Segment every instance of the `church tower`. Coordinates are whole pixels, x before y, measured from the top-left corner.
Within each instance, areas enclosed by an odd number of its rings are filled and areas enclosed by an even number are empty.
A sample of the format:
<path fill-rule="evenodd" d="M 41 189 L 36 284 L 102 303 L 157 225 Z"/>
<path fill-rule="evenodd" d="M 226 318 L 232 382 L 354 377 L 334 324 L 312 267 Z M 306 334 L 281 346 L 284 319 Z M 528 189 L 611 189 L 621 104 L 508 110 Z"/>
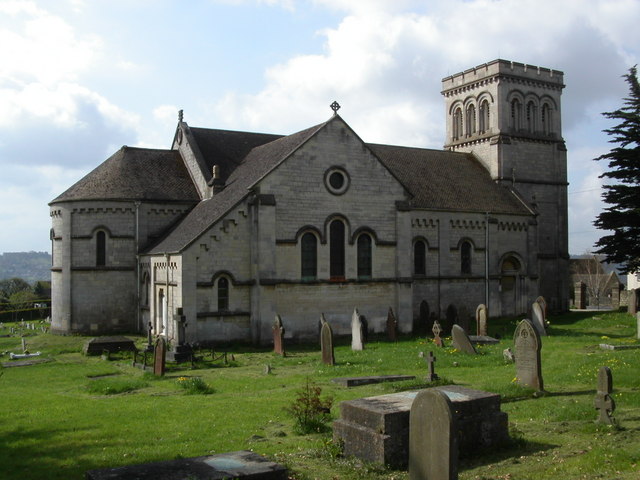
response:
<path fill-rule="evenodd" d="M 447 123 L 445 148 L 450 151 L 467 152 L 474 154 L 490 173 L 493 180 L 510 188 L 537 212 L 537 266 L 539 294 L 544 296 L 552 312 L 568 310 L 569 287 L 568 282 L 567 170 L 566 149 L 561 130 L 561 95 L 563 87 L 563 72 L 504 60 L 495 60 L 442 79 L 442 93 L 445 98 Z"/>

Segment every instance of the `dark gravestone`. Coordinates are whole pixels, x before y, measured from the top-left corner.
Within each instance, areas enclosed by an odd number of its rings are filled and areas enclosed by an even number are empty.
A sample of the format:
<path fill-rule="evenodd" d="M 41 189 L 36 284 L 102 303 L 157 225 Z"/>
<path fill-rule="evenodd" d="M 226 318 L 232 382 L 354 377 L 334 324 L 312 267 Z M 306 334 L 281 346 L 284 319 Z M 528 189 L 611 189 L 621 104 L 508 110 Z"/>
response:
<path fill-rule="evenodd" d="M 443 347 L 444 343 L 440 335 L 442 333 L 442 329 L 438 321 L 436 320 L 435 319 L 432 329 L 432 331 L 434 335 L 434 341 L 435 345 L 439 347 Z"/>
<path fill-rule="evenodd" d="M 426 379 L 426 380 L 430 382 L 435 381 L 439 379 L 438 375 L 435 372 L 435 364 L 436 358 L 434 354 L 430 351 L 428 355 L 426 360 L 428 368 L 428 373 Z"/>
<path fill-rule="evenodd" d="M 329 365 L 334 365 L 335 363 L 333 344 L 333 335 L 332 330 L 328 322 L 326 322 L 322 325 L 321 334 L 321 341 L 322 363 Z"/>
<path fill-rule="evenodd" d="M 135 346 L 134 341 L 123 336 L 111 336 L 107 337 L 97 337 L 92 339 L 85 343 L 83 350 L 84 355 L 102 355 L 105 350 L 113 353 L 121 351 L 130 351 L 134 352 L 137 350 Z"/>
<path fill-rule="evenodd" d="M 389 307 L 387 320 L 386 323 L 386 328 L 388 339 L 391 341 L 397 341 L 398 335 L 398 325 L 397 320 L 395 316 L 391 307 Z"/>
<path fill-rule="evenodd" d="M 604 366 L 599 369 L 598 376 L 598 381 L 597 392 L 594 400 L 594 404 L 599 413 L 599 416 L 597 422 L 609 425 L 615 425 L 615 419 L 611 416 L 615 409 L 615 403 L 612 395 L 612 376 L 611 371 L 608 366 Z"/>
<path fill-rule="evenodd" d="M 442 326 L 446 336 L 446 334 L 450 333 L 453 325 L 458 323 L 458 312 L 455 306 L 451 304 L 447 308 L 445 316 L 445 322 Z"/>
<path fill-rule="evenodd" d="M 586 283 L 578 281 L 580 282 L 575 282 L 574 287 L 574 308 L 579 309 L 586 309 Z"/>
<path fill-rule="evenodd" d="M 539 302 L 534 302 L 531 307 L 532 318 L 532 322 L 537 331 L 540 336 L 546 336 L 546 329 L 545 325 L 544 314 L 541 306 Z"/>
<path fill-rule="evenodd" d="M 543 296 L 540 296 L 536 298 L 535 302 L 539 304 L 541 308 L 543 316 L 543 319 L 546 321 L 548 313 L 547 310 L 547 303 Z"/>
<path fill-rule="evenodd" d="M 446 394 L 435 389 L 428 389 L 418 393 L 411 407 L 410 414 L 409 453 L 409 480 L 458 480 L 457 472 L 458 454 L 456 418 L 454 414 L 452 402 Z"/>
<path fill-rule="evenodd" d="M 165 374 L 166 354 L 166 343 L 165 338 L 161 336 L 157 338 L 154 350 L 154 364 L 153 369 L 154 375 L 158 376 L 162 376 Z"/>
<path fill-rule="evenodd" d="M 360 351 L 364 349 L 363 330 L 363 324 L 360 315 L 356 307 L 352 313 L 351 329 L 352 339 L 351 346 L 352 350 L 356 351 Z"/>
<path fill-rule="evenodd" d="M 86 471 L 86 480 L 182 480 L 186 479 L 195 480 L 212 480 L 235 479 L 260 480 L 287 480 L 288 476 L 286 467 L 270 461 L 259 455 L 248 450 L 207 456 L 190 458 L 98 470 Z"/>
<path fill-rule="evenodd" d="M 166 353 L 166 360 L 179 363 L 191 361 L 193 357 L 193 352 L 191 346 L 186 343 L 186 328 L 187 326 L 186 317 L 183 313 L 183 308 L 179 307 L 175 310 L 174 319 L 175 333 L 176 337 L 171 350 Z"/>
<path fill-rule="evenodd" d="M 274 352 L 282 356 L 285 356 L 284 337 L 285 329 L 284 329 L 280 315 L 276 314 L 275 320 L 272 328 L 273 332 Z"/>
<path fill-rule="evenodd" d="M 321 337 L 322 327 L 325 323 L 327 323 L 324 313 L 321 313 L 320 319 L 318 323 L 318 337 L 319 341 L 321 341 Z"/>
<path fill-rule="evenodd" d="M 340 402 L 341 417 L 333 423 L 333 432 L 334 440 L 344 442 L 344 455 L 352 455 L 364 460 L 394 467 L 407 469 L 409 456 L 409 413 L 417 391 L 409 391 Z M 500 395 L 453 385 L 432 388 L 444 392 L 453 404 L 458 426 L 457 433 L 461 456 L 471 454 L 481 448 L 491 448 L 505 442 L 508 438 L 508 415 L 500 410 Z"/>
<path fill-rule="evenodd" d="M 486 306 L 483 303 L 477 306 L 475 317 L 476 317 L 476 332 L 477 336 L 487 336 L 488 311 Z"/>
<path fill-rule="evenodd" d="M 634 316 L 638 313 L 638 309 L 639 293 L 640 289 L 630 289 L 628 295 L 628 313 Z"/>
<path fill-rule="evenodd" d="M 541 369 L 541 362 L 540 351 L 542 346 L 540 337 L 537 331 L 528 320 L 522 320 L 518 325 L 514 333 L 515 358 L 517 382 L 521 385 L 530 387 L 542 392 L 544 387 Z"/>
<path fill-rule="evenodd" d="M 469 338 L 463 328 L 458 325 L 453 325 L 452 330 L 452 341 L 454 348 L 462 352 L 475 355 L 477 353 Z"/>

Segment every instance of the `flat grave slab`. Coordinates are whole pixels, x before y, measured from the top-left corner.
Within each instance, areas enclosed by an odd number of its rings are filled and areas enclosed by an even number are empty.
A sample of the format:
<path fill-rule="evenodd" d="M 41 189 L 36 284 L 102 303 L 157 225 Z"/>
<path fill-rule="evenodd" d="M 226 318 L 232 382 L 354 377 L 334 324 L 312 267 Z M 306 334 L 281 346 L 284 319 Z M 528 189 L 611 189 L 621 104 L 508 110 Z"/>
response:
<path fill-rule="evenodd" d="M 498 344 L 499 340 L 495 338 L 488 336 L 475 335 L 471 335 L 470 334 L 469 339 L 472 344 L 487 345 L 494 344 Z"/>
<path fill-rule="evenodd" d="M 617 345 L 605 344 L 601 344 L 599 345 L 601 349 L 610 350 L 625 350 L 636 349 L 640 349 L 640 345 Z"/>
<path fill-rule="evenodd" d="M 334 378 L 331 381 L 345 387 L 353 387 L 363 385 L 380 383 L 384 382 L 399 381 L 411 380 L 415 379 L 415 376 L 407 375 L 383 375 L 379 376 L 351 377 Z"/>
<path fill-rule="evenodd" d="M 406 468 L 408 464 L 409 438 L 409 420 L 411 405 L 419 391 L 409 391 L 346 401 L 340 404 L 341 418 L 333 422 L 333 432 L 334 440 L 344 442 L 344 454 L 355 456 L 364 460 L 397 468 Z M 454 407 L 458 429 L 458 443 L 461 457 L 467 456 L 481 448 L 488 447 L 502 443 L 508 438 L 508 415 L 500 410 L 500 395 L 454 385 L 446 386 L 434 387 L 447 395 Z"/>
<path fill-rule="evenodd" d="M 17 367 L 30 366 L 49 362 L 52 360 L 49 358 L 30 358 L 32 359 L 20 360 L 16 360 L 8 362 L 2 362 L 2 366 L 6 368 Z"/>
<path fill-rule="evenodd" d="M 183 480 L 187 479 L 196 480 L 248 479 L 253 480 L 287 480 L 288 476 L 286 467 L 271 461 L 255 453 L 248 451 L 233 452 L 213 455 L 129 466 L 87 471 L 85 475 L 86 480 Z"/>
<path fill-rule="evenodd" d="M 96 337 L 86 342 L 83 348 L 83 353 L 86 355 L 101 355 L 105 350 L 111 353 L 122 351 L 131 351 L 135 352 L 137 350 L 135 346 L 134 341 L 123 336 L 107 336 L 103 337 Z"/>

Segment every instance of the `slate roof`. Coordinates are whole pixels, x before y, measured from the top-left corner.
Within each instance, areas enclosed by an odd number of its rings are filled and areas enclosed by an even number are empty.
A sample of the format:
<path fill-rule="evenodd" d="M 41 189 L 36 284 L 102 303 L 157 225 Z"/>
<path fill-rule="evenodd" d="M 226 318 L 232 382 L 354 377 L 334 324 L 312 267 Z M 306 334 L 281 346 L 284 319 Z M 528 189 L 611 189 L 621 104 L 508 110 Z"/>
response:
<path fill-rule="evenodd" d="M 227 179 L 224 189 L 210 198 L 202 201 L 163 239 L 146 252 L 151 254 L 180 251 L 196 239 L 227 212 L 243 200 L 250 192 L 251 187 L 260 179 L 301 146 L 319 130 L 325 123 L 318 125 L 289 136 L 275 136 L 276 140 L 253 148 L 243 159 L 230 159 L 238 164 L 237 168 L 233 170 Z M 249 143 L 252 134 L 246 133 Z M 243 132 L 238 132 L 238 141 Z"/>
<path fill-rule="evenodd" d="M 85 200 L 115 200 L 175 202 L 199 202 L 199 196 L 178 151 L 138 148 L 123 146 L 120 150 L 52 201 L 50 205 L 61 202 Z"/>
<path fill-rule="evenodd" d="M 429 149 L 372 144 L 368 144 L 369 148 L 409 191 L 413 196 L 410 206 L 418 208 L 453 211 L 502 213 L 506 214 L 531 215 L 532 213 L 518 198 L 505 187 L 496 184 L 482 164 L 471 154 Z"/>

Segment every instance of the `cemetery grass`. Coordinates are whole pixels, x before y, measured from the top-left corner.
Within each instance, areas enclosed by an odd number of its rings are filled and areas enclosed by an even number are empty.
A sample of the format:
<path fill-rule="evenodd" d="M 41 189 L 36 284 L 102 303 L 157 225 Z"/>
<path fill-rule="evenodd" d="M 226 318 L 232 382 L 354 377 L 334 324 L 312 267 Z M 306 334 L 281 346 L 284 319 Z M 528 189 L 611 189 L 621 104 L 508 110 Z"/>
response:
<path fill-rule="evenodd" d="M 542 339 L 542 370 L 546 393 L 539 395 L 514 383 L 515 366 L 504 362 L 501 350 L 514 345 L 511 337 L 517 321 L 509 318 L 491 322 L 488 334 L 503 337 L 500 345 L 479 347 L 479 356 L 466 355 L 451 348 L 436 349 L 429 339 L 405 336 L 394 344 L 375 336 L 362 352 L 353 352 L 345 340 L 336 341 L 336 366 L 322 365 L 318 345 L 289 346 L 285 359 L 267 350 L 235 345 L 223 349 L 235 356 L 227 365 L 206 355 L 194 369 L 169 364 L 166 376 L 159 378 L 132 367 L 128 354 L 114 355 L 111 360 L 83 356 L 80 352 L 86 337 L 31 333 L 26 339 L 29 351 L 40 351 L 47 362 L 25 367 L 4 368 L 0 372 L 0 471 L 3 479 L 81 479 L 87 470 L 250 449 L 287 465 L 294 479 L 408 479 L 407 472 L 391 470 L 342 457 L 328 432 L 297 436 L 293 420 L 286 411 L 308 379 L 322 388 L 322 397 L 333 397 L 332 417 L 338 418 L 340 401 L 425 387 L 426 364 L 418 353 L 433 351 L 441 381 L 502 394 L 502 410 L 509 414 L 511 442 L 501 448 L 462 457 L 458 475 L 461 480 L 632 479 L 640 478 L 640 350 L 601 351 L 599 343 L 635 344 L 635 320 L 625 313 L 573 313 L 550 318 L 549 336 Z M 597 371 L 604 364 L 612 369 L 618 427 L 596 426 L 594 405 Z M 344 388 L 331 382 L 331 378 L 391 374 L 416 375 L 413 381 Z M 0 338 L 0 351 L 20 352 L 20 337 Z M 193 383 L 208 385 L 202 392 L 189 392 L 180 386 L 182 379 L 199 379 Z M 131 336 L 142 348 L 145 338 Z M 268 363 L 272 373 L 264 373 Z M 10 362 L 5 354 L 0 361 Z"/>

